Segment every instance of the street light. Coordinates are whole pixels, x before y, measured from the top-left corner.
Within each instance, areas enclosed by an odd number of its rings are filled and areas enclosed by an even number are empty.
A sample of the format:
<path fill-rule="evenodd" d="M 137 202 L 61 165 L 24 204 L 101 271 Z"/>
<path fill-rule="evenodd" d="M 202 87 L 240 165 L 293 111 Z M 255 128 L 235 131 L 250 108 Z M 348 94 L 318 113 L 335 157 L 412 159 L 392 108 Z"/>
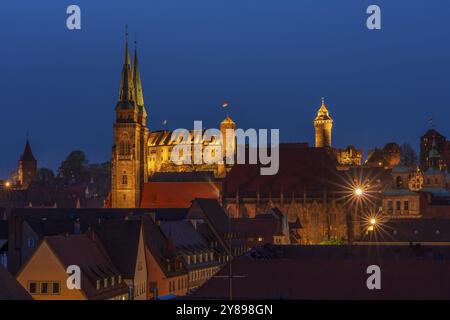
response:
<path fill-rule="evenodd" d="M 5 187 L 8 188 L 11 186 L 11 183 L 8 181 L 5 182 Z"/>
<path fill-rule="evenodd" d="M 361 197 L 364 193 L 364 191 L 361 187 L 357 187 L 354 191 L 354 193 L 357 197 Z"/>

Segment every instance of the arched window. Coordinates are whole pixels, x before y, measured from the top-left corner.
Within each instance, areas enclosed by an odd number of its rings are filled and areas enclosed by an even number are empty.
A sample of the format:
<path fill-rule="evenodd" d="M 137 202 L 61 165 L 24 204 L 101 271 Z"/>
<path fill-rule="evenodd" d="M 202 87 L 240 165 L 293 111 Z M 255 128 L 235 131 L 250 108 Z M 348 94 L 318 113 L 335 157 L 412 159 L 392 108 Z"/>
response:
<path fill-rule="evenodd" d="M 119 147 L 119 155 L 130 155 L 131 151 L 130 146 L 130 141 L 129 137 L 127 133 L 123 133 L 120 138 Z"/>

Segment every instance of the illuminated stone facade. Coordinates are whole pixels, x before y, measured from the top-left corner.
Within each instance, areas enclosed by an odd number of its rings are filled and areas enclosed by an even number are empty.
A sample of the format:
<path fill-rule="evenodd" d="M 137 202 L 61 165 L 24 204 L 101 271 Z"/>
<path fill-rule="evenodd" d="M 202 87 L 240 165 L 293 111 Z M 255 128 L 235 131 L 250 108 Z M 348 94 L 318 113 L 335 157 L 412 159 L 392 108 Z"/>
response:
<path fill-rule="evenodd" d="M 315 148 L 328 148 L 331 153 L 334 157 L 340 166 L 346 167 L 353 166 L 357 166 L 361 165 L 362 161 L 362 150 L 358 149 L 351 145 L 346 148 L 342 149 L 333 148 L 332 143 L 332 133 L 333 121 L 326 106 L 325 105 L 324 98 L 322 98 L 322 103 L 313 122 L 315 130 Z"/>
<path fill-rule="evenodd" d="M 315 135 L 315 145 L 317 148 L 328 147 L 332 147 L 332 131 L 333 121 L 329 114 L 329 112 L 324 103 L 324 98 L 322 98 L 322 104 L 319 109 L 316 117 L 314 121 Z"/>

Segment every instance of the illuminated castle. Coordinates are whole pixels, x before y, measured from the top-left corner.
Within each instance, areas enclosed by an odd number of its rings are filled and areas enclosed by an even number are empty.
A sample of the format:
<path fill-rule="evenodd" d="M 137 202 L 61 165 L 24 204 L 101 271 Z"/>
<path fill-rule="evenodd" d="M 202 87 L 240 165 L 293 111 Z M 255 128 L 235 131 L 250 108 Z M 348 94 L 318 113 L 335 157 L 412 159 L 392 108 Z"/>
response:
<path fill-rule="evenodd" d="M 315 135 L 315 146 L 318 148 L 327 147 L 331 147 L 332 145 L 331 141 L 332 137 L 332 131 L 333 121 L 329 114 L 329 112 L 324 103 L 324 98 L 322 98 L 322 104 L 319 109 L 316 117 L 314 121 Z"/>
<path fill-rule="evenodd" d="M 339 149 L 333 148 L 332 143 L 332 133 L 333 121 L 327 108 L 325 104 L 324 98 L 322 98 L 322 103 L 317 112 L 317 114 L 313 122 L 315 130 L 315 148 L 327 148 L 334 157 L 340 166 L 357 166 L 361 165 L 362 157 L 362 151 L 357 149 L 351 145 L 343 149 Z"/>
<path fill-rule="evenodd" d="M 129 208 L 139 207 L 144 185 L 155 172 L 179 172 L 200 171 L 213 173 L 216 178 L 223 178 L 230 167 L 222 161 L 208 165 L 208 158 L 216 159 L 214 146 L 222 146 L 223 141 L 216 139 L 203 139 L 203 132 L 190 131 L 189 139 L 178 139 L 174 140 L 171 131 L 150 131 L 147 127 L 147 110 L 144 101 L 136 48 L 134 54 L 134 62 L 132 67 L 127 41 L 125 47 L 125 55 L 121 75 L 119 98 L 115 108 L 116 118 L 113 128 L 114 132 L 114 143 L 112 149 L 111 206 L 118 208 L 131 207 Z M 188 157 L 195 157 L 195 152 L 199 153 L 203 164 L 193 164 L 175 163 L 170 159 L 174 146 L 188 143 L 191 147 L 191 154 L 185 155 L 179 154 L 179 158 Z M 226 129 L 236 129 L 236 124 L 228 116 L 220 123 L 220 130 L 224 138 Z M 233 148 L 235 153 L 235 141 L 224 144 L 223 154 L 226 154 L 226 148 Z M 201 148 L 196 148 L 199 144 L 203 147 L 210 146 L 210 153 L 205 154 Z"/>

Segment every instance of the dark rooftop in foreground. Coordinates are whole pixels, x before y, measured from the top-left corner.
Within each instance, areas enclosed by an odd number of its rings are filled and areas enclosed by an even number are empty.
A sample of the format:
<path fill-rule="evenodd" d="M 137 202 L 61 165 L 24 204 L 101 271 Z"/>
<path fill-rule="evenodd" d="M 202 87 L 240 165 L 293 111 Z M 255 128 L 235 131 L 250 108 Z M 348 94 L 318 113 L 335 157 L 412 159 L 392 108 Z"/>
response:
<path fill-rule="evenodd" d="M 281 246 L 267 245 L 253 250 L 232 262 L 233 275 L 240 275 L 233 279 L 233 299 L 239 299 L 388 299 L 450 299 L 450 246 L 431 247 L 411 246 Z M 220 272 L 191 295 L 191 299 L 229 299 L 229 269 L 226 265 Z M 378 265 L 381 270 L 381 290 L 369 290 L 366 284 L 368 277 L 367 268 L 372 265 Z"/>

